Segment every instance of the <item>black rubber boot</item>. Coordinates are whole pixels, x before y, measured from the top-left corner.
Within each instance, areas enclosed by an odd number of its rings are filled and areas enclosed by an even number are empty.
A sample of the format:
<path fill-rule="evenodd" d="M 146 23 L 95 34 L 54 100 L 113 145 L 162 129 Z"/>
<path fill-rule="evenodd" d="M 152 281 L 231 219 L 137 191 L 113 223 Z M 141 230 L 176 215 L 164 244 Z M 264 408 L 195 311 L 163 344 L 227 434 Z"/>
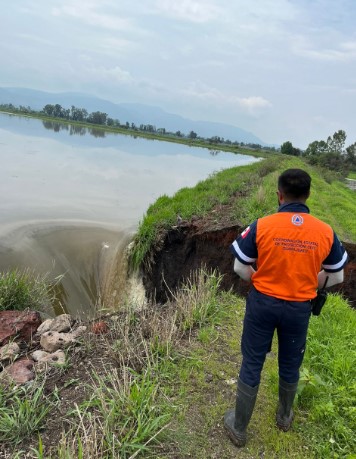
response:
<path fill-rule="evenodd" d="M 280 378 L 279 381 L 279 405 L 277 410 L 276 419 L 277 427 L 282 430 L 286 432 L 290 429 L 293 419 L 294 414 L 292 408 L 293 402 L 297 391 L 298 383 L 288 383 Z"/>
<path fill-rule="evenodd" d="M 246 431 L 249 422 L 254 408 L 259 386 L 253 387 L 246 385 L 238 378 L 236 401 L 235 409 L 228 410 L 225 414 L 224 419 L 224 426 L 230 439 L 237 447 L 241 447 L 245 446 L 247 438 Z"/>

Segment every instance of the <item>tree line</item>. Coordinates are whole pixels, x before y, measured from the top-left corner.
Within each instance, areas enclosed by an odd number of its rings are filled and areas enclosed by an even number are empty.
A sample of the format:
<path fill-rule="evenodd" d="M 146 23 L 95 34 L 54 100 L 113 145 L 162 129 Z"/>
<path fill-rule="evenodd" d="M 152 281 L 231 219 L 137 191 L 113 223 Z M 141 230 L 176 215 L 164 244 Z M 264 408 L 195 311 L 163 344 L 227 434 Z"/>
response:
<path fill-rule="evenodd" d="M 304 157 L 310 164 L 329 169 L 339 174 L 344 177 L 347 176 L 350 171 L 356 171 L 356 142 L 346 147 L 346 140 L 347 136 L 344 130 L 339 130 L 325 140 L 314 141 L 309 144 L 306 150 L 304 151 L 294 147 L 290 141 L 284 142 L 281 146 L 281 153 L 284 154 Z"/>
<path fill-rule="evenodd" d="M 213 136 L 209 138 L 200 137 L 196 132 L 192 130 L 186 135 L 179 130 L 172 132 L 167 130 L 163 127 L 158 128 L 151 124 L 144 124 L 136 125 L 135 123 L 126 121 L 122 123 L 117 119 L 109 117 L 107 113 L 96 111 L 89 113 L 86 109 L 76 107 L 73 105 L 69 108 L 65 108 L 58 104 L 46 104 L 41 111 L 34 110 L 28 106 L 16 106 L 12 104 L 0 104 L 0 110 L 9 111 L 13 113 L 17 113 L 35 115 L 39 115 L 51 118 L 79 122 L 87 123 L 99 126 L 104 126 L 160 135 L 161 136 L 166 136 L 189 139 L 193 141 L 198 141 L 206 143 L 209 145 L 221 145 L 241 147 L 257 150 L 264 149 L 262 150 L 276 151 L 275 147 L 263 146 L 257 143 L 247 143 L 235 141 L 218 136 Z"/>

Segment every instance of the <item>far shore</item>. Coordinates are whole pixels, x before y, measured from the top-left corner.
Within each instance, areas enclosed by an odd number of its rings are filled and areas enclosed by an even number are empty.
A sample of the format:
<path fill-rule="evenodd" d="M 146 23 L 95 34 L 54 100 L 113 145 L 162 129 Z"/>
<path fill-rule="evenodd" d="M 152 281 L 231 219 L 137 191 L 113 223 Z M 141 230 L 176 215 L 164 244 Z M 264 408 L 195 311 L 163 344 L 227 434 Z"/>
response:
<path fill-rule="evenodd" d="M 202 138 L 192 139 L 184 137 L 179 137 L 169 134 L 164 134 L 144 132 L 137 129 L 118 127 L 119 126 L 112 127 L 110 126 L 70 120 L 45 116 L 38 113 L 28 114 L 14 111 L 0 110 L 1 113 L 9 115 L 25 117 L 48 121 L 56 122 L 69 125 L 73 125 L 85 127 L 91 129 L 99 129 L 105 132 L 121 134 L 136 137 L 140 137 L 148 139 L 175 143 L 204 148 L 211 150 L 216 150 L 229 152 L 258 157 L 265 157 L 277 153 L 272 151 L 253 149 L 248 147 L 244 147 L 233 145 L 208 143 L 208 141 Z"/>

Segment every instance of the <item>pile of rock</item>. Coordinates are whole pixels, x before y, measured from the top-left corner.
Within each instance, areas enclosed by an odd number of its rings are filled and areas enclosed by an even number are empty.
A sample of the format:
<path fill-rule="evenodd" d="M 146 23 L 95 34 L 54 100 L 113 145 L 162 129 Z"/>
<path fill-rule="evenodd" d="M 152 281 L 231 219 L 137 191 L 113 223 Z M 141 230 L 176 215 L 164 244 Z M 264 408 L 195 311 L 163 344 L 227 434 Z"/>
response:
<path fill-rule="evenodd" d="M 39 312 L 29 311 L 1 311 L 0 316 L 0 382 L 7 383 L 23 384 L 35 378 L 35 373 L 43 371 L 50 365 L 66 365 L 66 356 L 64 350 L 67 346 L 77 341 L 78 337 L 85 332 L 86 326 L 75 326 L 75 321 L 69 314 L 63 314 L 53 319 L 48 319 L 42 322 Z"/>

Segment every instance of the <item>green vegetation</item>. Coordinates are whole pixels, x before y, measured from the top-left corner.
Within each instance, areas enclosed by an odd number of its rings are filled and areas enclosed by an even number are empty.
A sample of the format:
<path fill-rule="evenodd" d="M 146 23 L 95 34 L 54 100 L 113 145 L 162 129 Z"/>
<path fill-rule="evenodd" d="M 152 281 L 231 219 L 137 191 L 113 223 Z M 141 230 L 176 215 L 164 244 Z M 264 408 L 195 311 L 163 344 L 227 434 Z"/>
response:
<path fill-rule="evenodd" d="M 25 387 L 10 387 L 6 389 L 0 384 L 0 444 L 4 443 L 19 444 L 24 438 L 28 438 L 32 434 L 42 428 L 46 417 L 51 410 L 53 401 L 46 399 L 43 390 L 43 384 Z"/>
<path fill-rule="evenodd" d="M 296 156 L 303 156 L 310 164 L 327 169 L 336 173 L 341 177 L 346 177 L 350 171 L 356 171 L 356 142 L 345 148 L 346 138 L 346 133 L 342 129 L 333 134 L 333 136 L 329 136 L 326 141 L 314 141 L 310 143 L 305 151 L 295 148 L 290 141 L 284 142 L 281 147 L 281 153 L 284 154 Z"/>
<path fill-rule="evenodd" d="M 158 244 L 165 230 L 176 224 L 178 214 L 185 220 L 189 220 L 194 216 L 203 217 L 209 214 L 215 208 L 220 205 L 225 205 L 224 214 L 224 220 L 245 226 L 257 218 L 276 211 L 277 201 L 275 192 L 278 175 L 287 168 L 304 168 L 312 177 L 312 192 L 308 203 L 313 214 L 330 224 L 338 234 L 342 240 L 351 241 L 356 241 L 356 228 L 355 221 L 349 216 L 356 215 L 356 203 L 354 199 L 354 192 L 348 189 L 328 171 L 322 170 L 305 163 L 301 158 L 286 156 L 273 157 L 251 165 L 233 168 L 216 173 L 206 180 L 199 183 L 193 188 L 185 188 L 180 190 L 172 197 L 162 196 L 152 205 L 148 209 L 146 214 L 141 222 L 135 239 L 135 243 L 131 258 L 131 264 L 135 269 L 143 262 L 150 264 L 150 260 L 147 256 L 153 244 Z"/>
<path fill-rule="evenodd" d="M 249 438 L 247 447 L 238 451 L 238 457 L 247 459 L 252 457 L 285 458 L 351 458 L 356 446 L 354 435 L 355 427 L 356 377 L 356 355 L 354 347 L 351 351 L 356 320 L 355 312 L 338 295 L 332 295 L 328 300 L 320 317 L 312 317 L 305 359 L 302 367 L 300 389 L 295 408 L 295 419 L 292 430 L 286 434 L 275 428 L 275 412 L 278 396 L 277 346 L 274 341 L 272 353 L 266 360 L 256 406 L 249 429 Z M 241 357 L 239 346 L 242 328 L 241 322 L 244 310 L 243 301 L 230 294 L 224 294 L 220 296 L 221 311 L 219 317 L 219 325 L 215 327 L 216 334 L 211 334 L 211 327 L 206 327 L 211 337 L 199 345 L 193 343 L 188 352 L 189 358 L 180 360 L 175 368 L 176 385 L 173 393 L 181 394 L 175 401 L 179 408 L 172 422 L 173 426 L 165 441 L 176 441 L 180 453 L 174 457 L 192 457 L 199 459 L 213 457 L 236 458 L 236 450 L 225 436 L 220 434 L 223 414 L 227 408 L 233 406 L 235 398 L 235 386 L 233 382 L 236 377 Z"/>
<path fill-rule="evenodd" d="M 23 457 L 30 448 L 32 457 L 47 459 L 74 459 L 92 457 L 100 459 L 126 458 L 154 458 L 161 459 L 191 457 L 202 459 L 210 457 L 236 458 L 237 451 L 223 431 L 222 420 L 225 410 L 234 405 L 236 376 L 241 359 L 240 346 L 244 301 L 231 293 L 219 292 L 218 288 L 221 278 L 218 273 L 201 270 L 175 296 L 174 301 L 158 308 L 153 304 L 140 311 L 127 310 L 111 317 L 109 336 L 86 338 L 87 349 L 97 356 L 106 350 L 107 358 L 101 366 L 96 358 L 93 366 L 87 366 L 82 370 L 91 377 L 85 385 L 85 399 L 78 403 L 75 389 L 71 407 L 63 397 L 62 391 L 76 382 L 70 379 L 57 387 L 46 389 L 46 380 L 24 389 L 0 388 L 0 442 L 12 452 L 11 459 Z M 261 456 L 271 458 L 351 458 L 355 449 L 356 353 L 353 344 L 356 314 L 339 295 L 330 295 L 320 317 L 312 317 L 298 397 L 295 406 L 295 419 L 292 430 L 285 434 L 275 427 L 275 412 L 278 390 L 277 347 L 274 341 L 271 355 L 266 360 L 256 406 L 249 429 L 248 445 L 237 453 L 243 459 Z M 48 432 L 40 433 L 49 419 L 58 421 L 58 429 L 66 428 L 59 440 L 48 446 Z M 40 430 L 37 440 L 34 432 Z"/>
<path fill-rule="evenodd" d="M 356 180 L 356 171 L 354 172 L 350 172 L 348 176 L 348 178 L 355 180 Z"/>
<path fill-rule="evenodd" d="M 84 108 L 79 108 L 72 105 L 70 109 L 62 107 L 60 104 L 46 104 L 41 111 L 34 110 L 30 107 L 21 106 L 17 107 L 12 104 L 0 104 L 0 111 L 8 113 L 39 118 L 44 120 L 44 128 L 60 130 L 66 125 L 70 124 L 72 133 L 82 133 L 80 128 L 87 126 L 91 134 L 98 137 L 104 137 L 106 131 L 174 142 L 197 146 L 216 148 L 220 150 L 235 151 L 242 147 L 248 149 L 245 153 L 253 154 L 257 152 L 263 156 L 266 151 L 276 151 L 275 147 L 263 147 L 259 144 L 234 141 L 217 136 L 213 136 L 209 138 L 200 137 L 196 132 L 191 131 L 186 135 L 180 131 L 172 132 L 168 131 L 163 127 L 158 128 L 151 124 L 137 126 L 133 123 L 127 121 L 122 123 L 117 119 L 110 118 L 107 114 L 99 111 L 90 113 Z"/>
<path fill-rule="evenodd" d="M 290 432 L 284 433 L 277 430 L 274 424 L 278 387 L 276 341 L 266 361 L 255 411 L 249 429 L 248 447 L 237 452 L 224 433 L 222 421 L 225 410 L 234 405 L 236 377 L 241 358 L 240 349 L 244 301 L 230 293 L 219 292 L 220 274 L 201 269 L 177 292 L 173 292 L 172 301 L 164 305 L 149 305 L 141 311 L 128 310 L 111 316 L 109 324 L 110 334 L 102 336 L 87 335 L 77 360 L 85 364 L 76 368 L 75 379 L 61 380 L 57 387 L 50 378 L 36 381 L 25 389 L 0 386 L 0 443 L 12 459 L 26 457 L 27 453 L 39 459 L 124 458 L 184 458 L 205 459 L 212 457 L 249 459 L 253 457 L 305 459 L 324 458 L 352 458 L 355 450 L 356 355 L 354 343 L 355 313 L 340 296 L 330 295 L 320 317 L 312 317 L 295 412 L 295 422 Z M 330 223 L 343 240 L 356 241 L 356 226 L 351 218 L 356 214 L 355 193 L 336 180 L 332 173 L 305 163 L 301 157 L 271 155 L 268 159 L 249 166 L 234 168 L 215 174 L 191 189 L 182 189 L 173 197 L 162 196 L 148 210 L 140 226 L 132 256 L 132 265 L 137 268 L 142 262 L 149 263 L 149 253 L 154 243 L 158 243 L 167 229 L 177 224 L 177 214 L 184 220 L 215 215 L 216 209 L 223 207 L 224 221 L 244 225 L 261 216 L 275 211 L 277 204 L 275 191 L 278 174 L 287 168 L 298 167 L 306 169 L 312 176 L 312 193 L 308 203 L 313 214 Z M 0 310 L 19 308 L 39 309 L 47 301 L 48 289 L 45 280 L 28 273 L 13 272 L 0 274 Z M 52 443 L 46 429 L 48 420 L 55 424 L 54 431 L 63 430 L 61 438 Z M 62 394 L 71 385 L 75 386 L 71 403 Z M 92 364 L 88 363 L 86 352 L 94 357 Z M 69 363 L 62 372 L 64 376 L 71 369 Z M 85 395 L 78 401 L 80 390 Z M 191 132 L 189 141 L 196 141 Z"/>
<path fill-rule="evenodd" d="M 309 413 L 306 424 L 302 426 L 303 434 L 314 447 L 317 457 L 345 457 L 356 449 L 356 438 L 354 434 L 356 430 L 356 351 L 355 344 L 356 314 L 338 295 L 329 295 L 325 308 L 319 318 L 312 317 L 309 331 L 308 342 L 309 349 L 306 355 L 301 380 L 299 400 L 300 410 L 307 409 Z M 309 423 L 317 425 L 321 424 L 324 429 L 308 429 Z"/>
<path fill-rule="evenodd" d="M 28 270 L 21 272 L 17 270 L 13 270 L 5 273 L 0 273 L 0 311 L 5 310 L 23 310 L 27 308 L 34 310 L 41 310 L 49 301 L 49 285 L 45 276 L 36 275 L 32 272 Z"/>

